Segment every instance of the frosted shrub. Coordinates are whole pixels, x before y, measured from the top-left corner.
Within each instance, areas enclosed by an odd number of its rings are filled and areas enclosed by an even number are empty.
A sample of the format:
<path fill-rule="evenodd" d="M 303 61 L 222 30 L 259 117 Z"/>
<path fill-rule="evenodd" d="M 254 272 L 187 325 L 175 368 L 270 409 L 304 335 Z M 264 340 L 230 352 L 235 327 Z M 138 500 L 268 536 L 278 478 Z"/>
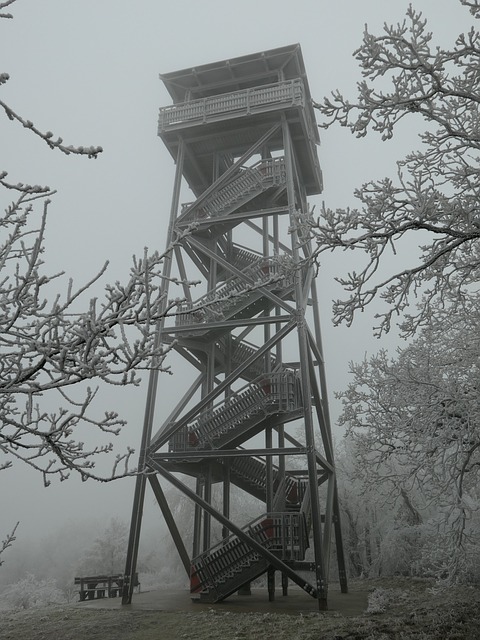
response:
<path fill-rule="evenodd" d="M 379 614 L 385 612 L 389 604 L 392 599 L 392 595 L 390 590 L 385 589 L 381 588 L 376 588 L 368 595 L 368 602 L 367 613 L 372 614 Z"/>
<path fill-rule="evenodd" d="M 8 586 L 1 595 L 1 600 L 11 608 L 20 609 L 27 609 L 37 607 L 44 607 L 53 604 L 57 604 L 64 601 L 64 597 L 61 592 L 57 587 L 55 579 L 38 579 L 32 574 L 27 574 L 24 578 L 15 583 Z"/>

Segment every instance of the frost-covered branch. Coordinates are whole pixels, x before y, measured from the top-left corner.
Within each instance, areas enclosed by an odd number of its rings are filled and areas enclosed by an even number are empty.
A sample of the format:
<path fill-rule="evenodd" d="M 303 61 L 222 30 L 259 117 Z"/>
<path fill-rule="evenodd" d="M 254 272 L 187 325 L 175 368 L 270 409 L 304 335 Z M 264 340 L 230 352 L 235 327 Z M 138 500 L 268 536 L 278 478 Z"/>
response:
<path fill-rule="evenodd" d="M 43 473 L 46 484 L 50 475 L 58 474 L 63 480 L 73 468 L 84 477 L 96 477 L 93 471 L 97 455 L 112 452 L 112 443 L 88 448 L 78 436 L 83 430 L 87 436 L 93 429 L 116 436 L 124 423 L 115 412 L 106 412 L 103 417 L 91 417 L 97 390 L 83 387 L 88 383 L 118 385 L 139 385 L 139 372 L 152 368 L 166 371 L 163 362 L 171 346 L 156 344 L 155 327 L 169 309 L 160 292 L 165 254 L 154 253 L 135 259 L 127 282 L 106 286 L 104 298 L 91 298 L 85 311 L 76 310 L 90 288 L 103 275 L 104 269 L 82 287 L 75 288 L 72 281 L 67 281 L 63 295 L 58 288 L 63 286 L 63 274 L 47 275 L 43 261 L 43 241 L 50 200 L 44 199 L 43 212 L 36 226 L 31 190 L 22 188 L 16 200 L 9 205 L 0 221 L 2 241 L 0 248 L 0 353 L 0 451 L 5 456 L 4 468 L 21 459 Z M 57 411 L 46 411 L 41 408 L 42 396 L 47 393 L 58 393 L 60 406 Z M 110 480 L 123 474 L 132 454 L 131 450 L 116 460 Z M 77 387 L 83 389 L 80 400 L 75 399 Z M 67 395 L 71 388 L 74 396 Z"/>
<path fill-rule="evenodd" d="M 58 150 L 67 155 L 73 154 L 80 155 L 85 155 L 89 158 L 96 158 L 104 149 L 100 146 L 90 146 L 86 147 L 82 146 L 65 145 L 63 140 L 60 136 L 54 139 L 54 134 L 50 131 L 44 132 L 37 128 L 32 121 L 24 118 L 17 113 L 7 104 L 0 99 L 0 106 L 10 120 L 18 122 L 24 127 L 40 138 L 52 149 Z M 0 84 L 4 84 L 9 78 L 8 74 L 3 73 L 1 77 Z"/>
<path fill-rule="evenodd" d="M 480 18 L 480 4 L 479 0 L 460 0 L 461 3 L 465 6 L 469 7 L 470 11 L 471 14 L 476 18 Z"/>
<path fill-rule="evenodd" d="M 11 547 L 16 538 L 15 535 L 17 529 L 19 525 L 18 521 L 13 529 L 0 544 L 0 556 L 5 552 L 7 548 Z M 2 565 L 4 561 L 0 558 L 0 566 Z"/>
<path fill-rule="evenodd" d="M 412 153 L 399 163 L 397 177 L 368 182 L 354 193 L 361 205 L 355 209 L 332 209 L 325 206 L 313 231 L 317 241 L 317 256 L 332 249 L 359 250 L 365 254 L 366 261 L 359 269 L 339 279 L 349 296 L 334 305 L 335 322 L 351 324 L 355 314 L 376 298 L 385 303 L 379 315 L 378 333 L 390 329 L 392 317 L 402 314 L 419 292 L 426 293 L 425 305 L 404 329 L 410 334 L 427 321 L 434 301 L 441 301 L 445 291 L 453 288 L 461 299 L 468 287 L 477 282 L 479 274 L 480 200 L 480 166 L 478 161 L 480 148 L 480 88 L 478 72 L 480 61 L 480 34 L 474 29 L 457 37 L 453 48 L 446 50 L 435 46 L 422 15 L 410 7 L 405 21 L 394 26 L 385 26 L 383 35 L 375 36 L 365 30 L 363 44 L 355 53 L 364 77 L 358 86 L 358 98 L 352 102 L 337 91 L 315 106 L 325 118 L 325 129 L 337 122 L 359 138 L 376 131 L 385 139 L 392 138 L 400 122 L 413 119 L 424 123 L 426 130 L 420 137 L 423 146 L 421 151 Z M 401 269 L 393 267 L 388 273 L 389 256 L 408 252 Z M 476 13 L 479 5 L 461 1 Z M 412 254 L 412 243 L 419 249 Z"/>
<path fill-rule="evenodd" d="M 65 145 L 63 139 L 59 136 L 55 139 L 54 134 L 50 131 L 42 131 L 29 119 L 25 118 L 19 114 L 7 103 L 0 99 L 0 107 L 9 119 L 20 124 L 42 140 L 52 149 L 58 150 L 67 155 L 73 154 L 80 155 L 84 155 L 90 158 L 96 158 L 103 150 L 101 146 L 81 146 Z M 2 13 L 2 10 L 13 4 L 17 0 L 6 0 L 0 3 L 0 18 L 10 19 L 14 16 L 10 13 Z M 4 72 L 0 72 L 0 86 L 6 84 L 10 77 L 8 73 Z"/>
<path fill-rule="evenodd" d="M 10 13 L 1 13 L 4 9 L 13 4 L 17 0 L 5 0 L 1 2 L 0 3 L 0 18 L 8 19 L 12 19 L 13 17 L 14 16 Z"/>

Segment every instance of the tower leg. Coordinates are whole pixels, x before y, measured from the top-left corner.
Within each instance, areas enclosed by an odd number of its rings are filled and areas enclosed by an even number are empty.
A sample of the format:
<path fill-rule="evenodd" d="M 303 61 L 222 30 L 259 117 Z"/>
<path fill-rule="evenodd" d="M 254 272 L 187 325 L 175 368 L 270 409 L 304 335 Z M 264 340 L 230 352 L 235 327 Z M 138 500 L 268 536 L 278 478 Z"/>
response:
<path fill-rule="evenodd" d="M 122 605 L 130 604 L 132 599 L 134 585 L 135 583 L 134 576 L 136 571 L 136 567 L 141 526 L 146 480 L 145 476 L 140 475 L 136 477 L 136 482 L 129 539 L 124 576 L 124 581 L 122 597 Z"/>
<path fill-rule="evenodd" d="M 348 593 L 348 584 L 346 570 L 341 524 L 340 513 L 337 484 L 335 479 L 334 499 L 333 510 L 335 539 L 337 559 L 338 564 L 339 580 L 341 589 L 341 593 Z"/>
<path fill-rule="evenodd" d="M 307 461 L 309 484 L 311 495 L 311 506 L 313 549 L 315 568 L 316 588 L 318 596 L 320 609 L 324 610 L 327 606 L 327 595 L 328 591 L 325 566 L 326 560 L 323 553 L 322 529 L 318 485 L 318 470 L 315 443 L 315 436 L 312 412 L 312 402 L 309 366 L 309 354 L 307 328 L 305 318 L 305 304 L 302 286 L 301 273 L 297 272 L 295 277 L 297 328 L 298 345 L 300 360 L 300 379 L 304 401 L 304 412 L 305 438 L 307 449 Z M 295 220 L 296 206 L 294 182 L 294 158 L 291 135 L 284 115 L 283 117 L 283 128 L 287 181 L 286 185 L 288 199 L 289 215 L 292 227 L 292 255 L 295 263 L 300 264 L 298 235 L 295 229 Z"/>

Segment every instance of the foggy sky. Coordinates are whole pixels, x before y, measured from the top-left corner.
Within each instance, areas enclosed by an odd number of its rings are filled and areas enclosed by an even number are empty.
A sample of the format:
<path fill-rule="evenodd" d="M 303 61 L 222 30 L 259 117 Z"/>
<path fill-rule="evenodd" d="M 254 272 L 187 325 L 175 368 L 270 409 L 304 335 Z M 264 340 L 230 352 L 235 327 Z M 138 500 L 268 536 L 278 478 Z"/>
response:
<path fill-rule="evenodd" d="M 43 142 L 0 114 L 0 170 L 8 170 L 10 181 L 46 184 L 57 189 L 47 231 L 46 267 L 49 272 L 64 270 L 80 284 L 95 274 L 107 258 L 111 263 L 104 282 L 126 279 L 132 255 L 143 253 L 143 247 L 164 249 L 174 170 L 173 162 L 156 134 L 158 108 L 171 102 L 157 74 L 300 42 L 313 98 L 317 101 L 337 87 L 353 97 L 354 83 L 361 78 L 351 52 L 360 44 L 365 22 L 377 33 L 385 22 L 402 20 L 409 2 L 394 0 L 278 0 L 244 0 L 240 3 L 227 0 L 141 0 L 135 4 L 124 0 L 84 0 L 75 3 L 62 0 L 18 0 L 11 8 L 15 20 L 0 20 L 1 72 L 8 72 L 12 78 L 1 90 L 1 98 L 43 130 L 62 136 L 68 145 L 102 145 L 105 151 L 98 160 L 64 156 L 47 148 Z M 19 540 L 32 534 L 47 534 L 66 519 L 104 513 L 107 521 L 112 516 L 129 517 L 133 492 L 132 479 L 106 486 L 72 479 L 44 490 L 40 476 L 18 464 L 0 475 L 0 539 L 20 519 Z M 353 190 L 365 180 L 395 173 L 395 161 L 417 146 L 416 131 L 404 130 L 401 138 L 382 144 L 379 139 L 357 140 L 341 129 L 321 133 L 320 161 L 324 175 L 325 192 L 311 202 L 319 208 L 323 199 L 331 207 L 354 205 Z M 323 334 L 330 393 L 346 386 L 348 361 L 362 359 L 364 352 L 395 344 L 394 335 L 379 343 L 371 337 L 372 311 L 361 316 L 352 330 L 331 327 L 331 299 L 342 295 L 332 278 L 344 268 L 345 256 L 325 256 L 318 283 L 322 302 Z M 414 3 L 427 16 L 440 44 L 448 45 L 458 33 L 472 25 L 468 12 L 455 0 L 419 0 Z M 102 409 L 116 409 L 130 421 L 120 441 L 135 447 L 139 445 L 146 389 L 129 392 L 113 390 Z M 175 377 L 164 376 L 160 383 L 161 395 L 174 393 Z M 339 411 L 332 395 L 333 420 Z M 8 203 L 8 195 L 3 194 L 2 207 Z M 163 417 L 160 405 L 157 423 Z"/>

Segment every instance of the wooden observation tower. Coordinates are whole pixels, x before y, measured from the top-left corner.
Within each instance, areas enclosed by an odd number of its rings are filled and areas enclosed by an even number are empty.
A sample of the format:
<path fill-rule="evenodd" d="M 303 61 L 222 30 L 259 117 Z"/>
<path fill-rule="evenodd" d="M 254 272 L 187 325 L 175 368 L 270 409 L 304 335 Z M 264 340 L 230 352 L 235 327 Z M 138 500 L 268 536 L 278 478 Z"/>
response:
<path fill-rule="evenodd" d="M 322 192 L 322 179 L 316 149 L 319 140 L 300 45 L 294 45 L 162 75 L 174 104 L 160 109 L 159 134 L 176 164 L 167 246 L 175 245 L 165 264 L 165 297 L 169 299 L 168 284 L 174 276 L 180 281 L 201 281 L 200 289 L 185 287 L 174 318 L 167 318 L 159 328 L 158 340 L 173 345 L 194 375 L 184 390 L 179 378 L 177 402 L 164 424 L 153 429 L 156 401 L 164 403 L 156 370 L 150 376 L 140 460 L 150 473 L 137 478 L 128 551 L 124 603 L 131 601 L 146 486 L 150 484 L 191 582 L 192 598 L 216 603 L 249 586 L 250 582 L 265 573 L 271 600 L 275 592 L 275 571 L 280 575 L 284 595 L 289 579 L 319 601 L 319 609 L 326 609 L 331 548 L 334 537 L 341 590 L 347 591 L 320 330 L 319 309 L 309 233 L 311 216 L 306 197 Z M 159 480 L 167 481 L 193 501 L 193 548 L 187 548 L 184 531 L 179 530 Z M 252 513 L 245 522 L 239 522 L 238 503 L 247 504 Z M 186 192 L 191 202 L 180 201 Z"/>

